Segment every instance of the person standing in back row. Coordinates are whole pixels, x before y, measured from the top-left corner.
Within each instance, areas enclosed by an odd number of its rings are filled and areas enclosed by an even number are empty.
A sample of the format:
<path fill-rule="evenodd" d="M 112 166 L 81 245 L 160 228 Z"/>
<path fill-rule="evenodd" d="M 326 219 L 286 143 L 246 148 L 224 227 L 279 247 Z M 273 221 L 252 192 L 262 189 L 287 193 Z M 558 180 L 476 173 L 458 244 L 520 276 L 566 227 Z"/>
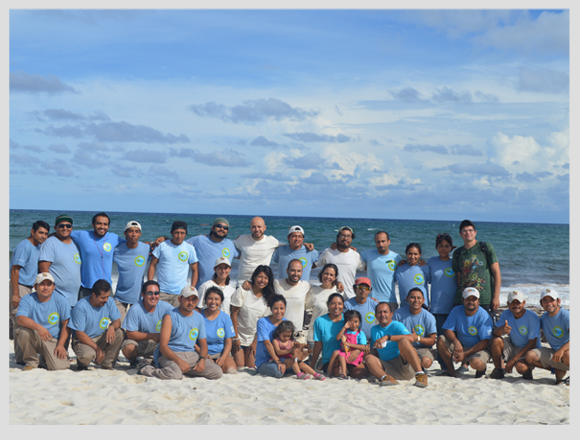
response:
<path fill-rule="evenodd" d="M 501 277 L 500 268 L 494 247 L 489 243 L 476 241 L 477 232 L 474 224 L 469 220 L 465 220 L 460 223 L 459 232 L 465 244 L 454 251 L 452 269 L 457 275 L 457 289 L 453 305 L 462 305 L 462 293 L 467 287 L 472 287 L 478 290 L 480 294 L 480 307 L 489 312 L 497 310 L 500 304 L 499 299 L 501 283 Z"/>

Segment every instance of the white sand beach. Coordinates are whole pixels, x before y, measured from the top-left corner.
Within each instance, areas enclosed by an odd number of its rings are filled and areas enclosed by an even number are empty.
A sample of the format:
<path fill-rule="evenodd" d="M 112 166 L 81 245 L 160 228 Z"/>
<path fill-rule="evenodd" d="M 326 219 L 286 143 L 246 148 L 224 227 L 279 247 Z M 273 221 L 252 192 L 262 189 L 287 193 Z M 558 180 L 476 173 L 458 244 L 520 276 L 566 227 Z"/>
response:
<path fill-rule="evenodd" d="M 245 372 L 224 376 L 216 381 L 188 378 L 178 381 L 163 381 L 138 375 L 122 355 L 114 371 L 91 366 L 88 371 L 77 372 L 75 363 L 70 370 L 50 372 L 40 369 L 25 372 L 14 361 L 12 341 L 9 342 L 9 424 L 14 425 L 273 425 L 555 425 L 570 425 L 570 386 L 554 384 L 554 376 L 547 371 L 536 368 L 533 381 L 526 381 L 512 373 L 503 380 L 495 380 L 485 377 L 475 380 L 473 370 L 458 379 L 437 376 L 440 370 L 436 361 L 429 371 L 429 387 L 422 389 L 412 386 L 414 381 L 400 381 L 396 387 L 380 387 L 375 383 L 367 381 L 328 379 L 322 382 L 312 380 L 300 381 L 292 377 L 277 379 L 260 376 L 251 376 Z M 488 364 L 489 375 L 494 365 Z"/>

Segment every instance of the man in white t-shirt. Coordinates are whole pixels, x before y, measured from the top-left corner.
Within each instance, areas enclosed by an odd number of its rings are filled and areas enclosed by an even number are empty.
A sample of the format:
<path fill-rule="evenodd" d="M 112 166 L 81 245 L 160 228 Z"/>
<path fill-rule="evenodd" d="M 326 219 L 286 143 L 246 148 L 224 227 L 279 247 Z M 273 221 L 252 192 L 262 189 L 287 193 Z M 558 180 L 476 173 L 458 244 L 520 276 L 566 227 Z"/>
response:
<path fill-rule="evenodd" d="M 348 226 L 344 226 L 339 229 L 336 240 L 336 249 L 327 248 L 321 253 L 320 257 L 313 267 L 322 267 L 326 264 L 332 263 L 338 267 L 338 273 L 337 280 L 341 282 L 344 286 L 346 299 L 350 299 L 355 297 L 353 287 L 357 270 L 364 270 L 364 264 L 359 253 L 350 248 L 352 242 L 355 237 L 354 230 Z"/>
<path fill-rule="evenodd" d="M 303 325 L 306 297 L 311 286 L 308 282 L 301 279 L 303 269 L 301 260 L 295 259 L 289 262 L 287 269 L 287 278 L 274 281 L 275 291 L 286 298 L 287 303 L 286 308 L 285 318 L 293 323 L 295 327 L 295 331 L 303 330 Z"/>
<path fill-rule="evenodd" d="M 251 220 L 250 228 L 252 234 L 240 235 L 233 243 L 240 253 L 240 262 L 238 270 L 238 287 L 242 284 L 244 280 L 249 280 L 257 266 L 262 265 L 269 265 L 274 250 L 283 243 L 279 242 L 275 237 L 265 235 L 266 227 L 264 220 L 260 217 L 256 217 Z"/>

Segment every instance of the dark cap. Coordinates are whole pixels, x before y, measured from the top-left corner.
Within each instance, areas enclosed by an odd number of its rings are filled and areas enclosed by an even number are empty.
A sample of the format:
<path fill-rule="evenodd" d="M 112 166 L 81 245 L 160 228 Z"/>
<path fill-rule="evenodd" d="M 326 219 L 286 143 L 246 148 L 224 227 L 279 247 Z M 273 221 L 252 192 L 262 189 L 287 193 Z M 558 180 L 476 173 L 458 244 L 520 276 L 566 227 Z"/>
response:
<path fill-rule="evenodd" d="M 60 222 L 65 221 L 69 221 L 72 225 L 73 223 L 73 221 L 71 217 L 65 214 L 64 214 L 57 216 L 55 222 L 55 226 L 59 224 Z"/>
<path fill-rule="evenodd" d="M 187 225 L 185 222 L 181 221 L 176 221 L 172 224 L 171 231 L 172 232 L 177 229 L 184 229 L 186 232 L 187 234 Z"/>
<path fill-rule="evenodd" d="M 476 229 L 476 228 L 474 224 L 469 220 L 464 220 L 460 223 L 459 230 L 461 232 L 463 228 L 471 226 L 475 231 Z"/>

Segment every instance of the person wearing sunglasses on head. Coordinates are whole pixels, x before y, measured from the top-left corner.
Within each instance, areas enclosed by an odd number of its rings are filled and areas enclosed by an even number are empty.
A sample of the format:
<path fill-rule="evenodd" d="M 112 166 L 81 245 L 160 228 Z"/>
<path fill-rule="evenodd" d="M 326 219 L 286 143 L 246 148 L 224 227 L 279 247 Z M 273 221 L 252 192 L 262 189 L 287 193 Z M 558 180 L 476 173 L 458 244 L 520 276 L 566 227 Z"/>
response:
<path fill-rule="evenodd" d="M 63 213 L 57 217 L 55 221 L 55 233 L 47 239 L 41 246 L 39 254 L 39 261 L 38 266 L 39 272 L 48 272 L 55 278 L 55 292 L 65 297 L 72 308 L 77 303 L 81 284 L 81 259 L 79 249 L 72 239 L 71 234 L 73 227 L 73 221 L 71 217 Z"/>
<path fill-rule="evenodd" d="M 159 284 L 154 279 L 143 283 L 141 290 L 141 298 L 138 303 L 130 307 L 122 326 L 126 332 L 126 338 L 121 348 L 124 356 L 130 361 L 131 368 L 137 368 L 139 363 L 143 364 L 152 362 L 154 353 L 158 345 L 159 341 L 162 320 L 165 315 L 170 312 L 173 308 L 168 302 L 160 301 L 160 291 Z M 143 360 L 138 359 L 140 356 Z"/>

